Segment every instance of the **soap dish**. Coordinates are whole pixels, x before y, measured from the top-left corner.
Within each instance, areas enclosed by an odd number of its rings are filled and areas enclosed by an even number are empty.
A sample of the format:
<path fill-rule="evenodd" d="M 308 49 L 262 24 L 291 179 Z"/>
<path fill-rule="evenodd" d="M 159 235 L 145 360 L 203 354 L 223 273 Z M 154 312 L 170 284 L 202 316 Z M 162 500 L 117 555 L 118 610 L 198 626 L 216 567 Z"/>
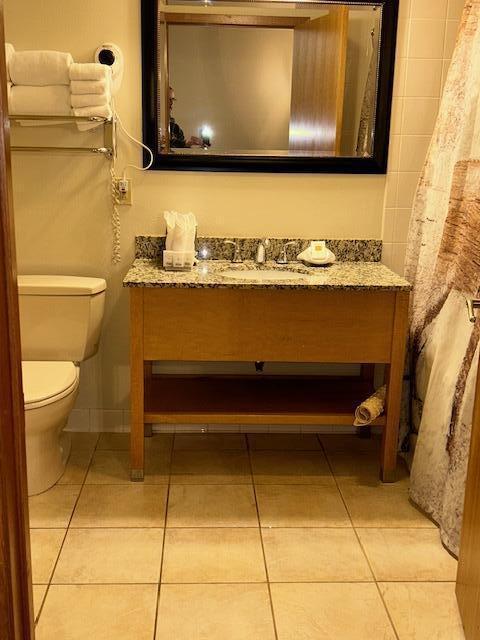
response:
<path fill-rule="evenodd" d="M 191 271 L 195 261 L 195 251 L 177 251 L 163 250 L 163 266 L 166 271 Z"/>

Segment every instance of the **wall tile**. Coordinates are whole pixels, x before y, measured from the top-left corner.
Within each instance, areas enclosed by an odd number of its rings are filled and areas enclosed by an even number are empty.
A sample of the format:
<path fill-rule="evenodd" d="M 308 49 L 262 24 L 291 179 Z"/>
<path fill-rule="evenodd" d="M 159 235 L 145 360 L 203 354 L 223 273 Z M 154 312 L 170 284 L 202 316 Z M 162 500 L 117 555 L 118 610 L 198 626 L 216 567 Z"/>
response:
<path fill-rule="evenodd" d="M 426 157 L 431 138 L 430 136 L 405 135 L 401 137 L 401 144 L 399 166 L 399 171 L 421 171 L 425 162 Z"/>
<path fill-rule="evenodd" d="M 385 206 L 387 208 L 397 207 L 398 178 L 398 173 L 394 172 L 387 175 L 386 185 Z"/>
<path fill-rule="evenodd" d="M 397 209 L 394 222 L 393 241 L 395 243 L 406 243 L 408 235 L 409 225 L 410 220 L 411 216 L 411 209 Z"/>
<path fill-rule="evenodd" d="M 406 253 L 406 248 L 407 246 L 405 242 L 400 244 L 393 244 L 393 264 L 392 269 L 399 275 L 403 276 L 404 274 L 405 257 Z"/>
<path fill-rule="evenodd" d="M 395 223 L 396 213 L 397 210 L 394 208 L 387 208 L 384 213 L 383 230 L 383 243 L 389 243 L 393 242 L 394 234 Z"/>
<path fill-rule="evenodd" d="M 443 56 L 445 59 L 449 59 L 452 57 L 455 47 L 458 32 L 459 28 L 459 24 L 458 20 L 447 20 L 446 25 L 444 44 L 444 51 Z"/>
<path fill-rule="evenodd" d="M 425 98 L 409 97 L 404 99 L 403 114 L 403 120 L 401 129 L 401 133 L 405 135 L 432 135 L 438 114 L 439 102 L 439 98 Z"/>
<path fill-rule="evenodd" d="M 91 408 L 90 413 L 91 431 L 100 432 L 122 432 L 126 431 L 126 426 L 124 423 L 124 414 L 123 410 L 114 410 L 92 409 Z"/>
<path fill-rule="evenodd" d="M 67 431 L 82 432 L 86 432 L 90 431 L 90 411 L 87 409 L 73 409 L 69 417 L 66 429 Z"/>
<path fill-rule="evenodd" d="M 411 0 L 400 0 L 399 7 L 399 18 L 404 19 L 402 18 L 407 18 L 410 16 L 411 6 Z"/>
<path fill-rule="evenodd" d="M 405 95 L 406 75 L 407 62 L 406 58 L 397 58 L 395 67 L 394 78 L 393 96 L 396 97 Z"/>
<path fill-rule="evenodd" d="M 448 0 L 414 0 L 411 7 L 411 16 L 414 20 L 416 18 L 429 19 L 443 19 L 446 17 Z"/>
<path fill-rule="evenodd" d="M 382 257 L 382 261 L 388 268 L 393 269 L 393 244 L 389 243 L 384 243 L 383 246 Z"/>
<path fill-rule="evenodd" d="M 399 19 L 398 24 L 397 35 L 396 52 L 396 56 L 399 58 L 406 57 L 408 54 L 409 40 L 409 21 L 406 19 Z"/>
<path fill-rule="evenodd" d="M 400 97 L 394 97 L 392 100 L 391 127 L 391 135 L 396 135 L 401 133 L 402 129 L 402 124 L 404 104 L 404 98 Z"/>
<path fill-rule="evenodd" d="M 442 60 L 408 59 L 406 69 L 405 95 L 409 97 L 439 97 L 440 93 L 442 72 Z"/>
<path fill-rule="evenodd" d="M 449 69 L 451 61 L 450 59 L 445 59 L 447 60 L 443 60 L 442 65 L 441 89 L 442 93 L 447 79 Z"/>
<path fill-rule="evenodd" d="M 398 182 L 397 206 L 400 208 L 411 208 L 412 206 L 417 187 L 420 174 L 419 172 L 406 172 L 402 173 L 399 173 Z"/>
<path fill-rule="evenodd" d="M 465 0 L 448 0 L 448 6 L 447 15 L 448 19 L 453 19 L 460 20 L 462 16 L 463 11 L 465 4 Z"/>
<path fill-rule="evenodd" d="M 445 20 L 423 20 L 412 20 L 410 26 L 408 57 L 413 58 L 438 59 L 443 57 L 443 53 L 445 32 Z"/>
<path fill-rule="evenodd" d="M 393 135 L 390 139 L 389 151 L 388 166 L 388 171 L 394 172 L 398 170 L 399 166 L 400 155 L 400 151 L 401 135 Z"/>

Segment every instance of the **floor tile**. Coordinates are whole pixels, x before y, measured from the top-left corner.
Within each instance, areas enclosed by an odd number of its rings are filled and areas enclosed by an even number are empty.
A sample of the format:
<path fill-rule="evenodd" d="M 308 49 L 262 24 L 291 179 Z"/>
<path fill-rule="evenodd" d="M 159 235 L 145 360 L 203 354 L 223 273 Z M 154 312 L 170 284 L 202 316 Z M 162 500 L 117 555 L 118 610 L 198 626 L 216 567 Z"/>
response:
<path fill-rule="evenodd" d="M 455 594 L 455 583 L 383 583 L 379 584 L 384 600 L 400 640 L 464 640 L 464 634 Z"/>
<path fill-rule="evenodd" d="M 55 572 L 52 583 L 56 584 L 121 583 L 155 583 L 159 581 L 163 539 L 163 529 L 69 529 Z"/>
<path fill-rule="evenodd" d="M 253 527 L 258 525 L 257 512 L 253 487 L 248 485 L 172 485 L 170 488 L 167 521 L 167 527 Z"/>
<path fill-rule="evenodd" d="M 101 433 L 98 442 L 97 451 L 103 451 L 107 450 L 114 451 L 129 451 L 130 447 L 130 433 Z M 173 434 L 155 434 L 151 437 L 144 438 L 145 451 L 154 451 L 165 450 L 170 451 L 173 443 Z"/>
<path fill-rule="evenodd" d="M 249 434 L 248 437 L 249 448 L 252 450 L 284 450 L 288 451 L 303 450 L 320 450 L 321 446 L 317 437 L 315 434 L 280 434 L 282 433 L 262 434 Z"/>
<path fill-rule="evenodd" d="M 252 482 L 248 453 L 241 451 L 184 451 L 178 450 L 173 452 L 171 474 L 171 484 L 206 484 L 210 483 L 227 484 L 247 484 Z"/>
<path fill-rule="evenodd" d="M 99 433 L 83 432 L 70 432 L 71 440 L 71 447 L 72 451 L 88 451 L 93 452 L 96 448 L 99 437 Z"/>
<path fill-rule="evenodd" d="M 33 585 L 33 597 L 34 615 L 35 619 L 37 618 L 41 608 L 48 586 L 49 585 Z"/>
<path fill-rule="evenodd" d="M 351 523 L 340 495 L 336 487 L 299 485 L 258 485 L 256 489 L 261 525 L 265 527 L 351 527 Z"/>
<path fill-rule="evenodd" d="M 162 582 L 171 583 L 221 583 L 266 582 L 266 576 L 259 528 L 202 528 L 200 529 L 167 529 L 162 573 Z"/>
<path fill-rule="evenodd" d="M 272 584 L 271 589 L 274 612 L 279 640 L 395 640 L 395 635 L 375 584 L 359 583 L 325 584 Z"/>
<path fill-rule="evenodd" d="M 164 524 L 167 492 L 167 486 L 155 486 L 140 484 L 132 484 L 128 485 L 85 485 L 80 496 L 72 521 L 71 526 L 76 528 L 93 527 L 151 527 L 162 528 Z"/>
<path fill-rule="evenodd" d="M 233 585 L 224 584 L 220 585 L 161 585 L 156 640 L 274 640 L 275 637 L 267 585 L 243 584 Z"/>
<path fill-rule="evenodd" d="M 69 458 L 64 472 L 58 483 L 59 485 L 72 484 L 81 484 L 84 482 L 88 469 L 91 460 L 93 455 L 93 451 L 86 449 L 81 449 L 77 451 L 72 451 Z"/>
<path fill-rule="evenodd" d="M 242 434 L 222 434 L 176 434 L 174 442 L 174 450 L 192 450 L 196 451 L 209 450 L 246 450 L 246 437 Z"/>
<path fill-rule="evenodd" d="M 81 489 L 81 485 L 57 485 L 43 493 L 29 498 L 30 527 L 35 528 L 67 528 L 77 499 Z"/>
<path fill-rule="evenodd" d="M 374 451 L 366 451 L 362 452 L 347 450 L 335 450 L 327 452 L 327 458 L 331 466 L 334 476 L 339 484 L 346 482 L 369 486 L 380 486 L 382 483 L 380 479 L 380 458 L 378 452 Z M 397 481 L 394 487 L 408 486 L 409 478 L 408 470 L 403 460 L 399 458 L 397 465 Z"/>
<path fill-rule="evenodd" d="M 330 471 L 324 454 L 320 451 L 252 451 L 251 456 L 254 481 L 257 484 L 335 484 Z"/>
<path fill-rule="evenodd" d="M 367 452 L 374 453 L 379 452 L 381 447 L 381 437 L 375 435 L 369 438 L 361 438 L 354 434 L 322 434 L 318 436 L 327 454 L 334 451 L 350 451 L 353 453 Z"/>
<path fill-rule="evenodd" d="M 154 631 L 157 589 L 157 585 L 51 585 L 48 591 L 36 631 L 36 640 L 81 640 L 86 639 L 105 640 L 109 639 L 122 640 L 152 640 Z"/>
<path fill-rule="evenodd" d="M 127 451 L 115 450 L 111 451 L 107 450 L 97 450 L 94 455 L 86 480 L 86 484 L 131 484 L 130 473 L 131 469 L 130 458 L 130 453 Z M 169 480 L 170 462 L 170 451 L 146 452 L 145 463 L 145 467 L 144 484 L 168 484 Z"/>
<path fill-rule="evenodd" d="M 31 557 L 32 563 L 32 580 L 33 584 L 48 584 L 50 580 L 56 562 L 66 533 L 66 529 L 31 529 L 30 534 Z"/>
<path fill-rule="evenodd" d="M 339 582 L 372 581 L 373 577 L 361 547 L 353 529 L 332 528 L 328 529 L 298 528 L 283 529 L 279 528 L 262 529 L 269 580 L 273 582 Z"/>
<path fill-rule="evenodd" d="M 435 528 L 434 524 L 409 502 L 407 487 L 382 484 L 375 486 L 362 485 L 355 482 L 340 482 L 339 487 L 354 525 L 358 527 L 404 527 Z"/>
<path fill-rule="evenodd" d="M 442 546 L 438 530 L 420 529 L 357 529 L 358 534 L 377 580 L 382 581 L 452 581 L 456 580 L 457 562 Z"/>

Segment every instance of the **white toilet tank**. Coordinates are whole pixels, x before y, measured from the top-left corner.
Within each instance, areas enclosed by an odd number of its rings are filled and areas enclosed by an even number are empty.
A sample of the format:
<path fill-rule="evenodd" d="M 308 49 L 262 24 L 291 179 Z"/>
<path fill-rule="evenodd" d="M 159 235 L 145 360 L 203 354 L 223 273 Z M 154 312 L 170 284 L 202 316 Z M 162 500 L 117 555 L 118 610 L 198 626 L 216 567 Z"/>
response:
<path fill-rule="evenodd" d="M 97 352 L 104 310 L 106 283 L 103 279 L 85 277 L 67 276 L 26 275 L 18 277 L 22 356 L 23 360 L 71 361 L 79 362 L 89 358 Z"/>

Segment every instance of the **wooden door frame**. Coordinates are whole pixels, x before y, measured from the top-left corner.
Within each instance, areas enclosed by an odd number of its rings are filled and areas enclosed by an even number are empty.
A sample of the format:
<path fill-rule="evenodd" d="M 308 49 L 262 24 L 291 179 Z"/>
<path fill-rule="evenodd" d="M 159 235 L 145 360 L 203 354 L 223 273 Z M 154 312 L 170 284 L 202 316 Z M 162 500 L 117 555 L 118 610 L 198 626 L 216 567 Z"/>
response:
<path fill-rule="evenodd" d="M 34 640 L 34 622 L 32 598 L 30 546 L 26 468 L 24 410 L 21 370 L 21 356 L 13 213 L 10 148 L 4 38 L 3 4 L 0 0 L 0 186 L 0 444 L 0 640 Z"/>

